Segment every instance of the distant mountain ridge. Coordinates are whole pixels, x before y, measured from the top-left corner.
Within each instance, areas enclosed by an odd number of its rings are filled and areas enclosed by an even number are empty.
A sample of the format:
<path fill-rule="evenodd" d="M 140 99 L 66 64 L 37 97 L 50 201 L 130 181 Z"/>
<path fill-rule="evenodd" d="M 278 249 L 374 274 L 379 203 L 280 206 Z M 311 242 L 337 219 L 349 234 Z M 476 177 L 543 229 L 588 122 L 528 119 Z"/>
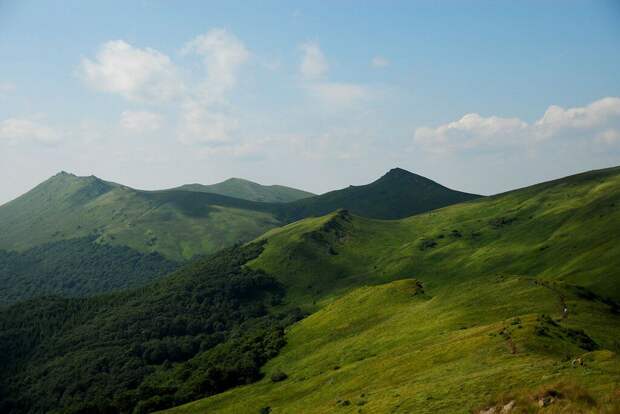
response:
<path fill-rule="evenodd" d="M 23 250 L 42 244 L 71 238 L 96 236 L 96 242 L 124 245 L 144 253 L 157 252 L 172 260 L 188 259 L 196 255 L 212 253 L 235 243 L 248 241 L 271 229 L 305 217 L 320 216 L 344 207 L 355 214 L 372 218 L 389 219 L 401 218 L 475 198 L 480 196 L 451 190 L 433 181 L 401 169 L 394 169 L 371 184 L 347 188 L 316 196 L 306 197 L 309 193 L 280 186 L 264 186 L 245 180 L 233 179 L 211 186 L 191 185 L 169 190 L 145 191 L 106 181 L 94 176 L 80 177 L 64 172 L 59 173 L 18 198 L 0 207 L 0 250 Z M 269 202 L 248 200 L 263 198 L 280 199 L 298 197 L 294 202 Z M 238 194 L 233 197 L 222 193 Z"/>
<path fill-rule="evenodd" d="M 278 185 L 262 185 L 255 182 L 239 178 L 231 178 L 222 182 L 210 185 L 196 184 L 188 184 L 175 188 L 177 190 L 182 190 L 211 193 L 253 201 L 264 202 L 289 202 L 314 196 L 316 194 L 294 188 Z"/>

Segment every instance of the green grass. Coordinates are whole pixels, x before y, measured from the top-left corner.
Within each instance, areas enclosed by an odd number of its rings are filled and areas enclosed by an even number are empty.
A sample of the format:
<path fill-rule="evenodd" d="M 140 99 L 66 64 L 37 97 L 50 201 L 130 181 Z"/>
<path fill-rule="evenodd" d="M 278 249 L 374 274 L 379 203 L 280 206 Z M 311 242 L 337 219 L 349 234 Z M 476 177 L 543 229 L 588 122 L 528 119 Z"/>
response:
<path fill-rule="evenodd" d="M 496 280 L 477 280 L 438 290 L 433 294 L 421 293 L 414 280 L 405 280 L 377 286 L 358 288 L 295 325 L 288 333 L 288 346 L 263 369 L 267 374 L 280 371 L 289 375 L 287 380 L 275 384 L 267 377 L 260 382 L 177 408 L 171 413 L 258 413 L 260 408 L 268 406 L 276 413 L 328 413 L 332 412 L 405 413 L 465 412 L 488 405 L 507 392 L 526 394 L 544 384 L 572 381 L 586 388 L 596 401 L 602 401 L 614 392 L 620 380 L 620 358 L 604 347 L 614 347 L 614 333 L 620 332 L 620 318 L 602 305 L 570 297 L 570 305 L 577 314 L 561 322 L 553 337 L 540 336 L 535 333 L 542 313 L 560 319 L 561 313 L 555 293 L 517 276 Z M 604 319 L 606 330 L 588 329 L 588 333 L 605 350 L 585 351 L 567 335 L 559 336 L 567 328 L 590 328 L 590 323 Z M 582 357 L 586 365 L 574 368 L 570 360 Z M 337 401 L 350 401 L 349 407 Z M 514 354 L 507 338 L 514 344 Z"/>
<path fill-rule="evenodd" d="M 260 238 L 268 240 L 264 252 L 249 265 L 275 275 L 288 289 L 288 302 L 317 312 L 292 327 L 287 335 L 288 343 L 280 355 L 267 364 L 263 381 L 173 409 L 170 413 L 258 413 L 267 406 L 275 413 L 330 413 L 335 412 L 398 413 L 470 412 L 514 399 L 520 412 L 533 412 L 541 389 L 561 389 L 562 396 L 547 412 L 618 412 L 615 403 L 620 385 L 620 320 L 618 305 L 620 293 L 620 167 L 583 174 L 394 221 L 370 220 L 341 211 L 324 217 L 305 220 L 271 231 Z M 281 371 L 288 375 L 288 379 L 273 384 L 269 374 Z M 570 363 L 580 357 L 585 365 Z"/>

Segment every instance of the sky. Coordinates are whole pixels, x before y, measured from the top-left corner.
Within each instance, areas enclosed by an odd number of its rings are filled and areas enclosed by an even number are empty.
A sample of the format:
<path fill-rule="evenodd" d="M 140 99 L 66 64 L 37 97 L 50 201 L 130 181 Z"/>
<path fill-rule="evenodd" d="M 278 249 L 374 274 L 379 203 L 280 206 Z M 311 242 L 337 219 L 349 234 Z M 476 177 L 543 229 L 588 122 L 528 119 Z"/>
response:
<path fill-rule="evenodd" d="M 592 169 L 620 165 L 620 1 L 613 1 L 320 1 L 102 1 L 0 0 L 0 204 L 9 201 L 62 170 L 81 175 L 93 175 L 140 189 L 157 189 L 197 182 L 207 184 L 238 176 L 265 184 L 287 185 L 319 193 L 375 180 L 393 167 L 400 167 L 460 190 L 483 194 L 492 194 Z"/>

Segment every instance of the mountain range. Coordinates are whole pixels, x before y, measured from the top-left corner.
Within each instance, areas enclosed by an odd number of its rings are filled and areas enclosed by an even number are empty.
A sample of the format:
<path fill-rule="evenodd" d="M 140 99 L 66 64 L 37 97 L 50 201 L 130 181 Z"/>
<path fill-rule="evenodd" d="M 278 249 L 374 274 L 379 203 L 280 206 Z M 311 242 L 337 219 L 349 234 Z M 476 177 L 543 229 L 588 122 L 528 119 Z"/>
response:
<path fill-rule="evenodd" d="M 354 213 L 377 218 L 398 218 L 478 197 L 474 195 L 450 190 L 430 180 L 400 169 L 394 169 L 378 180 L 366 186 L 352 187 L 315 196 L 303 191 L 279 186 L 264 186 L 244 180 L 232 179 L 211 186 L 189 185 L 170 190 L 154 191 L 141 191 L 94 177 L 80 177 L 63 172 L 57 174 L 22 196 L 0 207 L 0 249 L 21 251 L 42 244 L 71 238 L 96 236 L 97 242 L 126 246 L 144 253 L 157 252 L 172 260 L 185 260 L 197 255 L 212 253 L 235 243 L 249 241 L 270 229 L 306 217 L 323 215 L 338 208 L 347 208 Z M 265 202 L 268 200 L 296 200 L 287 202 Z"/>
<path fill-rule="evenodd" d="M 204 257 L 199 253 L 168 275 L 154 278 L 139 286 L 84 298 L 36 297 L 0 309 L 0 412 L 145 413 L 168 409 L 170 413 L 476 412 L 533 412 L 543 407 L 549 412 L 614 413 L 619 409 L 620 356 L 620 167 L 580 174 L 489 197 L 456 192 L 397 168 L 373 183 L 285 203 L 264 203 L 210 193 L 181 190 L 145 192 L 96 179 L 63 175 L 55 177 L 21 198 L 0 208 L 0 226 L 9 225 L 11 237 L 2 234 L 2 244 L 23 254 L 40 243 L 50 243 L 49 233 L 64 229 L 58 240 L 89 237 L 102 246 L 124 246 L 127 234 L 117 230 L 129 216 L 134 227 L 153 228 L 182 244 L 185 234 L 176 231 L 187 219 L 200 226 L 217 217 L 213 212 L 223 204 L 232 214 L 264 214 L 275 221 L 252 240 Z M 142 254 L 150 250 L 137 244 L 129 247 Z M 20 228 L 40 235 L 21 237 Z M 140 222 L 138 211 L 149 218 Z"/>
<path fill-rule="evenodd" d="M 272 185 L 266 186 L 248 180 L 237 178 L 230 178 L 220 183 L 209 185 L 205 185 L 196 183 L 183 185 L 174 189 L 179 190 L 183 190 L 218 194 L 251 201 L 266 202 L 289 202 L 315 196 L 315 194 L 305 191 L 289 187 L 278 185 Z"/>

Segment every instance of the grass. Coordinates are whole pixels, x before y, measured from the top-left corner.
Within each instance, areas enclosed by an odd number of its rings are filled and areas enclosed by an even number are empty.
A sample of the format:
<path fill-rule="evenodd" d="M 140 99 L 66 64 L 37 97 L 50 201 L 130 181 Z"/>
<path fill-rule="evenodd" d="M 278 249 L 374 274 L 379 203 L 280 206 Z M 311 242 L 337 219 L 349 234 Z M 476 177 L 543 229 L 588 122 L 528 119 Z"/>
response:
<path fill-rule="evenodd" d="M 293 326 L 287 334 L 288 343 L 281 354 L 264 366 L 265 380 L 176 408 L 170 413 L 257 413 L 269 406 L 272 413 L 401 413 L 472 412 L 515 400 L 517 412 L 533 412 L 543 391 L 557 388 L 562 396 L 543 410 L 550 412 L 618 412 L 617 398 L 620 387 L 620 316 L 617 303 L 620 298 L 620 168 L 587 173 L 398 220 L 386 221 L 362 218 L 343 211 L 294 223 L 265 233 L 266 249 L 250 266 L 268 271 L 288 287 L 288 304 L 301 305 L 315 313 Z M 277 371 L 288 375 L 284 381 L 272 382 L 269 376 Z"/>
<path fill-rule="evenodd" d="M 560 317 L 554 295 L 547 289 L 519 277 L 512 277 L 499 281 L 477 281 L 439 290 L 433 295 L 421 293 L 415 280 L 403 280 L 377 286 L 359 288 L 328 305 L 293 327 L 288 334 L 288 343 L 283 352 L 265 367 L 264 372 L 285 372 L 289 378 L 276 384 L 268 377 L 260 382 L 177 408 L 172 413 L 216 412 L 221 413 L 258 413 L 261 407 L 270 406 L 273 413 L 328 413 L 332 412 L 401 413 L 469 412 L 499 398 L 509 390 L 519 390 L 520 395 L 533 395 L 538 387 L 570 380 L 589 390 L 596 404 L 615 392 L 620 378 L 620 360 L 615 352 L 607 350 L 586 351 L 568 337 L 546 337 L 535 334 L 541 314 L 551 314 L 555 319 Z M 620 331 L 620 317 L 609 315 L 606 309 L 595 304 L 582 302 L 588 317 L 572 318 L 559 326 L 587 326 L 590 320 L 605 319 L 609 330 Z M 611 344 L 613 336 L 599 332 L 595 340 L 603 346 Z M 580 357 L 586 361 L 584 366 L 572 367 L 571 360 Z"/>

